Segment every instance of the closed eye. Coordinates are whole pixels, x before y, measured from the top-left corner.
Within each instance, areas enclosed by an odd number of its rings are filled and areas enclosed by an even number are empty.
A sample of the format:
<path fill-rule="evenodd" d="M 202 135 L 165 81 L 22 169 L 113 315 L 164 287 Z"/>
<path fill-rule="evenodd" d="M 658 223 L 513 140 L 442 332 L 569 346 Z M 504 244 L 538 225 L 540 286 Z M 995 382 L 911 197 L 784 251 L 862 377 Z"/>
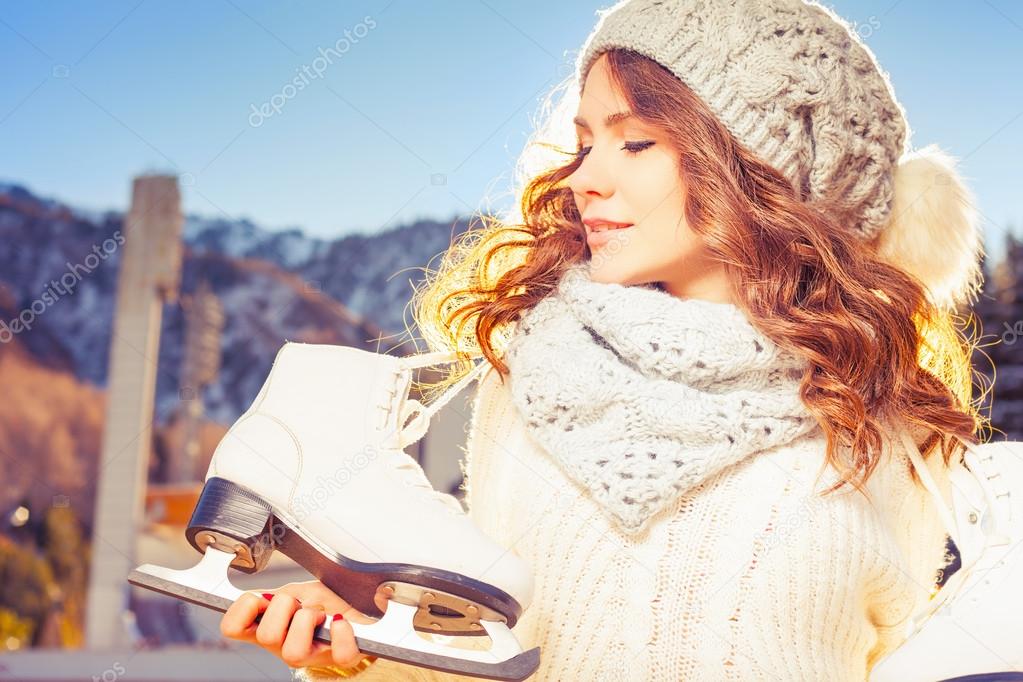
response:
<path fill-rule="evenodd" d="M 639 142 L 626 142 L 623 147 L 624 150 L 632 154 L 636 154 L 653 145 L 655 141 L 643 141 Z"/>
<path fill-rule="evenodd" d="M 646 149 L 655 144 L 655 141 L 649 141 L 629 142 L 624 143 L 622 150 L 634 155 Z M 577 150 L 576 157 L 580 159 L 588 154 L 592 148 L 592 146 L 580 146 Z"/>

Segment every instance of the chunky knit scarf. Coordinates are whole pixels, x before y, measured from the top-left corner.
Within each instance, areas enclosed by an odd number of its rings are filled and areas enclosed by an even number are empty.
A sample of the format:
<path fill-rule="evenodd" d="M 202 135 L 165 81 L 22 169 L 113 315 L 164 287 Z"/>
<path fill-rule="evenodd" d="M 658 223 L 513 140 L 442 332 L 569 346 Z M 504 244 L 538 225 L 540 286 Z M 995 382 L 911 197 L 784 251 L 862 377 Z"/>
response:
<path fill-rule="evenodd" d="M 553 456 L 570 478 L 590 492 L 602 508 L 629 534 L 644 530 L 650 518 L 714 474 L 756 452 L 787 443 L 815 428 L 816 422 L 799 397 L 799 382 L 807 366 L 806 361 L 776 345 L 753 327 L 740 309 L 732 304 L 678 298 L 651 284 L 625 286 L 591 281 L 587 262 L 570 266 L 553 292 L 519 318 L 506 352 L 512 399 L 534 439 Z"/>

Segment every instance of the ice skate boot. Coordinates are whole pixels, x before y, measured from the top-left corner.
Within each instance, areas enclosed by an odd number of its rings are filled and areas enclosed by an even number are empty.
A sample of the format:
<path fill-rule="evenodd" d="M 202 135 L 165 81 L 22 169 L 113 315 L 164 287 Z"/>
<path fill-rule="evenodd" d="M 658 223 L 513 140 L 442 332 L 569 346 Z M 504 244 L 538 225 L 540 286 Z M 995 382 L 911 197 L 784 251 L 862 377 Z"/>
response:
<path fill-rule="evenodd" d="M 401 358 L 338 345 L 285 342 L 252 405 L 229 430 L 214 452 L 201 494 L 186 530 L 187 539 L 204 557 L 192 570 L 174 570 L 145 563 L 130 574 L 128 582 L 224 612 L 242 592 L 229 582 L 228 567 L 252 574 L 263 569 L 273 551 L 282 551 L 362 613 L 380 620 L 370 624 L 351 623 L 359 649 L 367 654 L 448 672 L 498 680 L 522 680 L 539 665 L 539 647 L 524 652 L 510 629 L 531 602 L 534 578 L 525 562 L 481 533 L 455 498 L 434 490 L 417 462 L 402 450 L 423 436 L 433 414 L 489 366 L 485 360 L 428 406 L 408 397 L 413 369 L 457 360 L 453 353 L 428 353 Z M 490 648 L 458 648 L 464 636 L 490 636 Z M 414 631 L 454 637 L 450 646 Z M 315 638 L 330 641 L 329 626 L 321 626 Z M 375 602 L 387 603 L 385 613 Z"/>

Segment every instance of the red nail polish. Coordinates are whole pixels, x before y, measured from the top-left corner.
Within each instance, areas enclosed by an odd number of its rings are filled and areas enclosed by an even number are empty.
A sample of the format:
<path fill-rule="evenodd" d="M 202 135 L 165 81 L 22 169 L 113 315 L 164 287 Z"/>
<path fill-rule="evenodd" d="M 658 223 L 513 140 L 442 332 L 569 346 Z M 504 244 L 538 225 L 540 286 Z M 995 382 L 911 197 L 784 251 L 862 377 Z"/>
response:
<path fill-rule="evenodd" d="M 332 619 L 332 622 L 339 620 L 339 619 L 343 619 L 343 615 L 340 613 L 335 613 Z"/>
<path fill-rule="evenodd" d="M 273 593 L 262 593 L 262 595 L 261 595 L 264 599 L 271 600 L 273 600 L 272 599 L 274 595 Z"/>

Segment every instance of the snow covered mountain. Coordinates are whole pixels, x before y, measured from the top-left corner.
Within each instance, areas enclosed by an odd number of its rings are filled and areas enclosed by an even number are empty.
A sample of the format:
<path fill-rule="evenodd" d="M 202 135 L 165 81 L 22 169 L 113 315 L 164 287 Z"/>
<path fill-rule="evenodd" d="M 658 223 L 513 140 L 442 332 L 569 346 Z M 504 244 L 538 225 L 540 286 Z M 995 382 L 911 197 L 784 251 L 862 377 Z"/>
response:
<path fill-rule="evenodd" d="M 433 257 L 447 249 L 453 236 L 464 231 L 467 226 L 465 220 L 453 219 L 451 224 L 434 221 L 421 221 L 372 235 L 351 235 L 331 240 L 309 237 L 297 228 L 280 231 L 268 231 L 245 219 L 232 221 L 188 215 L 184 227 L 184 240 L 194 254 L 211 253 L 242 259 L 258 259 L 270 262 L 301 277 L 311 285 L 340 302 L 355 314 L 372 321 L 390 333 L 400 332 L 412 324 L 411 316 L 403 320 L 403 310 L 414 292 L 409 280 L 418 283 L 422 278 L 421 270 Z"/>
<path fill-rule="evenodd" d="M 233 221 L 220 218 L 211 219 L 187 214 L 184 226 L 184 240 L 195 252 L 213 252 L 238 258 L 264 258 L 287 268 L 296 268 L 305 263 L 326 240 L 307 237 L 299 228 L 282 231 L 269 231 L 262 229 L 246 218 Z"/>
<path fill-rule="evenodd" d="M 420 282 L 423 266 L 448 247 L 451 238 L 467 227 L 463 219 L 450 224 L 425 220 L 374 235 L 356 235 L 330 240 L 311 238 L 296 229 L 275 232 L 263 229 L 248 220 L 233 221 L 186 216 L 181 292 L 186 296 L 205 278 L 223 303 L 225 315 L 220 376 L 204 396 L 209 417 L 230 424 L 250 403 L 284 339 L 351 345 L 400 354 L 415 352 L 408 342 L 398 345 L 407 324 L 402 315 L 414 291 L 409 281 Z M 38 197 L 21 185 L 0 183 L 0 284 L 26 328 L 18 334 L 22 343 L 41 359 L 74 373 L 79 379 L 101 386 L 105 385 L 120 250 L 97 248 L 124 229 L 120 211 L 90 212 L 72 208 L 54 199 Z M 157 420 L 165 421 L 180 402 L 178 377 L 182 352 L 183 315 L 180 300 L 165 306 L 158 363 Z M 10 333 L 10 327 L 0 326 L 0 337 Z M 10 325 L 13 315 L 0 321 Z"/>

